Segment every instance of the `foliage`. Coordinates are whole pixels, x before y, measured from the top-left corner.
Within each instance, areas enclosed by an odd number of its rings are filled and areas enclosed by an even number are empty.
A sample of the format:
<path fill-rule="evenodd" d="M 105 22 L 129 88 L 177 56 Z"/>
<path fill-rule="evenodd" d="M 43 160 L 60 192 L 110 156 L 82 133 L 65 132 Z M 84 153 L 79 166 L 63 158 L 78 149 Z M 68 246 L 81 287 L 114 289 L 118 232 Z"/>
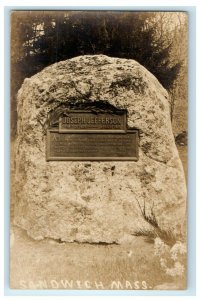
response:
<path fill-rule="evenodd" d="M 164 243 L 160 238 L 156 238 L 154 242 L 154 254 L 159 258 L 161 269 L 168 275 L 172 277 L 183 277 L 185 272 L 186 256 L 187 251 L 185 243 L 178 241 L 171 247 Z"/>
<path fill-rule="evenodd" d="M 20 13 L 18 12 L 13 14 L 12 21 L 12 54 L 13 62 L 22 73 L 24 77 L 30 76 L 44 67 L 55 62 L 80 55 L 93 54 L 103 54 L 116 57 L 135 59 L 152 72 L 161 82 L 166 88 L 170 87 L 176 77 L 179 67 L 178 63 L 171 65 L 169 55 L 171 48 L 171 44 L 166 44 L 165 40 L 156 36 L 156 27 L 153 21 L 156 17 L 155 13 L 106 12 L 60 12 L 56 13 L 50 12 L 38 12 Z"/>
<path fill-rule="evenodd" d="M 150 210 L 150 214 L 147 213 L 145 205 L 145 200 L 143 208 L 140 205 L 138 201 L 138 204 L 141 212 L 144 219 L 148 224 L 152 226 L 153 230 L 147 229 L 141 229 L 134 233 L 135 236 L 144 236 L 150 241 L 154 243 L 154 255 L 159 258 L 159 263 L 160 267 L 166 275 L 173 277 L 183 277 L 185 273 L 186 256 L 187 252 L 186 245 L 184 241 L 180 241 L 180 236 L 174 233 L 170 230 L 165 230 L 159 227 L 157 219 L 152 206 Z"/>
<path fill-rule="evenodd" d="M 167 25 L 164 30 L 160 27 L 163 21 L 158 12 L 122 12 L 100 11 L 59 11 L 55 12 L 49 11 L 19 11 L 12 13 L 11 24 L 11 87 L 12 109 L 15 110 L 16 94 L 24 79 L 40 71 L 45 67 L 53 63 L 80 55 L 104 54 L 109 56 L 123 58 L 134 59 L 146 67 L 149 71 L 155 75 L 165 88 L 170 89 L 173 85 L 176 79 L 180 69 L 181 63 L 178 59 L 171 60 L 172 47 L 174 47 L 172 29 L 166 31 Z M 166 20 L 171 21 L 171 14 Z"/>
<path fill-rule="evenodd" d="M 142 236 L 146 237 L 149 242 L 154 242 L 154 239 L 159 238 L 164 241 L 167 245 L 171 246 L 175 244 L 177 239 L 182 239 L 182 237 L 183 233 L 179 232 L 176 232 L 176 235 L 171 229 L 167 230 L 160 227 L 156 216 L 154 210 L 154 206 L 150 207 L 149 212 L 147 212 L 145 200 L 144 201 L 143 208 L 140 204 L 138 200 L 137 202 L 143 218 L 152 228 L 150 229 L 146 229 L 141 228 L 133 233 L 136 236 Z"/>

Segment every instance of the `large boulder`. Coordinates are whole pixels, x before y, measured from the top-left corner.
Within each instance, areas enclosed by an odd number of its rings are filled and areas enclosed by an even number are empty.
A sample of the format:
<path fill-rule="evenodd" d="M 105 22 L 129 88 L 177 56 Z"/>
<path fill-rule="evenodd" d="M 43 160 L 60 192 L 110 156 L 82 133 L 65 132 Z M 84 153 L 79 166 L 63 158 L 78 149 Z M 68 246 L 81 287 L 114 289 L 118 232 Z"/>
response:
<path fill-rule="evenodd" d="M 146 229 L 153 228 L 142 215 L 141 210 L 145 207 L 145 215 L 156 217 L 159 227 L 165 230 L 180 231 L 185 220 L 186 194 L 186 189 L 183 169 L 174 140 L 170 118 L 170 107 L 168 93 L 150 72 L 134 60 L 113 58 L 102 55 L 93 56 L 81 56 L 51 65 L 32 77 L 26 79 L 18 93 L 17 103 L 18 119 L 16 147 L 14 223 L 27 231 L 29 235 L 35 239 L 41 239 L 47 237 L 66 241 L 91 242 L 120 243 L 125 236 L 129 236 Z M 84 101 L 98 102 L 105 101 L 119 109 L 126 109 L 128 118 L 127 122 L 128 128 L 137 128 L 139 132 L 139 158 L 137 162 L 131 161 L 50 161 L 46 162 L 46 133 L 48 114 L 62 104 L 67 106 L 74 103 L 84 103 Z"/>

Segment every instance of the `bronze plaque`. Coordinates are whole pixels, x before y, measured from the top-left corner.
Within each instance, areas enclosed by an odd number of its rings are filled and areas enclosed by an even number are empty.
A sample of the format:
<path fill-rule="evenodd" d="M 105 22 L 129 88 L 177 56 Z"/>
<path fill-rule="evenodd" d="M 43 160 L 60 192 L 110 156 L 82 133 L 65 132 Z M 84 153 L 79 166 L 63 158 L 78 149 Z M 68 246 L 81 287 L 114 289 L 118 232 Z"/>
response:
<path fill-rule="evenodd" d="M 131 130 L 126 133 L 61 133 L 56 129 L 49 129 L 47 132 L 47 161 L 56 160 L 74 160 L 78 161 L 91 160 L 103 160 L 107 161 L 111 160 L 120 160 L 122 161 L 127 160 L 134 161 L 138 160 L 138 130 Z"/>
<path fill-rule="evenodd" d="M 109 113 L 97 113 L 90 111 L 70 111 L 64 114 L 66 115 L 59 118 L 59 133 L 72 132 L 88 132 L 95 131 L 96 133 L 101 132 L 126 132 L 126 111 L 120 111 Z"/>

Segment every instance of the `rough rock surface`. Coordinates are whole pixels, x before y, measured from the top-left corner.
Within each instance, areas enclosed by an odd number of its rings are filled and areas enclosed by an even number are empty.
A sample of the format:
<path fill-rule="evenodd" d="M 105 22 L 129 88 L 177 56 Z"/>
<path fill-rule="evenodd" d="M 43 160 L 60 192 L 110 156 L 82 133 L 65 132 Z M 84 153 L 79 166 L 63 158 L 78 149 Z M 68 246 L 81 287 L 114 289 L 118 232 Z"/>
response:
<path fill-rule="evenodd" d="M 142 207 L 145 200 L 146 211 L 149 215 L 152 207 L 160 227 L 171 230 L 179 230 L 183 223 L 185 215 L 186 191 L 183 169 L 175 144 L 171 126 L 168 94 L 155 77 L 136 61 L 125 59 L 113 58 L 101 55 L 83 56 L 53 64 L 34 76 L 25 80 L 18 94 L 18 128 L 16 144 L 15 189 L 15 203 L 14 220 L 15 224 L 25 229 L 29 235 L 36 239 L 48 237 L 65 241 L 119 243 L 123 240 L 124 236 L 132 235 L 138 230 L 151 227 L 142 217 L 138 202 Z M 121 109 L 127 109 L 128 115 L 128 127 L 139 129 L 139 160 L 135 162 L 98 162 L 46 161 L 46 123 L 48 112 L 62 104 L 76 103 L 86 101 L 100 101 L 105 100 L 114 106 Z"/>

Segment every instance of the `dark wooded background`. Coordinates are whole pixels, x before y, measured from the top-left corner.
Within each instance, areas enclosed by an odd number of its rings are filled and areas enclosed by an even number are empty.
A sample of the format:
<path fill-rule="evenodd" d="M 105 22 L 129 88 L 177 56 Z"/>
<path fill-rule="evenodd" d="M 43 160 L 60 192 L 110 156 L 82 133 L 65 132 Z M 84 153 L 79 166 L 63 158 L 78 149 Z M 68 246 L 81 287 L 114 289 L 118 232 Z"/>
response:
<path fill-rule="evenodd" d="M 11 14 L 11 134 L 14 138 L 16 131 L 17 114 L 16 109 L 16 95 L 24 79 L 33 75 L 40 71 L 45 67 L 56 62 L 80 55 L 93 54 L 103 54 L 115 57 L 134 59 L 140 63 L 156 76 L 161 83 L 169 92 L 171 96 L 171 117 L 176 116 L 176 120 L 182 104 L 184 112 L 178 125 L 177 132 L 186 127 L 184 119 L 186 119 L 187 93 L 187 18 L 186 14 L 177 12 L 137 12 L 91 11 L 16 11 Z"/>

